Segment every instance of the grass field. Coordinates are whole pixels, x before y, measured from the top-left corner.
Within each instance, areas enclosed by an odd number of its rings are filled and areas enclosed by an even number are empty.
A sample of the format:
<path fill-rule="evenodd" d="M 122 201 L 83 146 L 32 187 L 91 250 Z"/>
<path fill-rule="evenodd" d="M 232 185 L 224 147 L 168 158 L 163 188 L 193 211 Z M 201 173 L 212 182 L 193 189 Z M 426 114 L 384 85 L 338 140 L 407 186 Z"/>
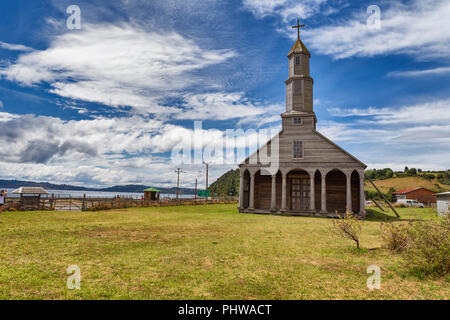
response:
<path fill-rule="evenodd" d="M 404 271 L 402 258 L 380 248 L 379 221 L 364 221 L 361 245 L 365 249 L 357 252 L 348 241 L 335 237 L 330 231 L 332 220 L 324 218 L 315 218 L 238 214 L 234 204 L 201 206 L 134 209 L 99 212 L 78 212 L 4 213 L 0 217 L 0 299 L 450 299 L 449 278 L 418 279 Z M 381 290 L 369 291 L 366 285 L 368 266 L 374 264 L 382 267 Z M 81 290 L 68 290 L 66 284 L 67 277 L 66 270 L 69 265 L 78 265 L 81 270 Z M 436 215 L 431 209 L 399 209 L 403 219 L 434 219 Z M 374 220 L 394 217 L 377 213 Z"/>

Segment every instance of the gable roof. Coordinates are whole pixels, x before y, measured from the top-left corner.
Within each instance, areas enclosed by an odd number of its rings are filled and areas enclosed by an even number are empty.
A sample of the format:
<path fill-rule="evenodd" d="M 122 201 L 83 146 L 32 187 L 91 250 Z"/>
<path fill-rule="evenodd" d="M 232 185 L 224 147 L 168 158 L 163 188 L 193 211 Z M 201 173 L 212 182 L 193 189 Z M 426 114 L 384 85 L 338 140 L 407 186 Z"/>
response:
<path fill-rule="evenodd" d="M 394 192 L 391 194 L 405 194 L 422 189 L 426 190 L 427 191 L 434 192 L 430 190 L 423 187 L 417 187 L 415 188 L 409 188 Z"/>
<path fill-rule="evenodd" d="M 12 194 L 49 194 L 44 188 L 40 187 L 22 187 L 13 191 Z"/>
<path fill-rule="evenodd" d="M 321 137 L 334 146 L 345 154 L 352 158 L 354 160 L 359 163 L 365 168 L 367 168 L 367 165 L 348 152 L 332 141 L 316 130 L 314 129 L 312 129 L 312 131 Z"/>
<path fill-rule="evenodd" d="M 339 150 L 360 164 L 365 168 L 367 168 L 367 165 L 342 148 L 316 130 L 312 129 L 313 132 L 326 141 L 331 144 Z M 256 155 L 259 151 L 260 150 L 265 147 L 270 143 L 271 143 L 274 138 L 281 135 L 282 134 L 284 130 L 281 130 L 280 132 L 275 135 L 261 147 L 258 149 L 252 154 L 245 159 L 241 164 L 245 165 L 247 161 L 248 160 L 252 157 Z"/>

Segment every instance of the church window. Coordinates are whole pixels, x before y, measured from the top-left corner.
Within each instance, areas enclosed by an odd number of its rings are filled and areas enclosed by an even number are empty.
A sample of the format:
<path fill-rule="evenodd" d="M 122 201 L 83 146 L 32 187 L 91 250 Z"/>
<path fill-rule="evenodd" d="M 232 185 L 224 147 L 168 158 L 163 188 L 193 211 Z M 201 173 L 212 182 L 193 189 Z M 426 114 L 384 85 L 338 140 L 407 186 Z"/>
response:
<path fill-rule="evenodd" d="M 300 64 L 300 56 L 296 56 L 295 59 L 295 64 L 298 65 Z"/>
<path fill-rule="evenodd" d="M 300 117 L 294 117 L 293 120 L 293 124 L 296 125 L 302 125 L 303 123 L 302 118 Z"/>
<path fill-rule="evenodd" d="M 293 158 L 298 159 L 304 158 L 303 157 L 303 142 L 301 141 L 295 140 L 293 144 Z"/>

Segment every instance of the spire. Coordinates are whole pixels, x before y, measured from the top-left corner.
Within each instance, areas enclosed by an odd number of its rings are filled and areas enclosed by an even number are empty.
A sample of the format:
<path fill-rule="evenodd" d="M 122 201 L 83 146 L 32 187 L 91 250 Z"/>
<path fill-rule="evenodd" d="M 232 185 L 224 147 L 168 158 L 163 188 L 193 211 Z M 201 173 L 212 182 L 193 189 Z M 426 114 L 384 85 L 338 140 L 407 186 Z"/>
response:
<path fill-rule="evenodd" d="M 300 21 L 298 18 L 297 23 L 297 24 L 298 25 L 292 26 L 292 28 L 297 29 L 297 33 L 298 37 L 297 40 L 294 45 L 290 51 L 288 55 L 288 57 L 295 53 L 301 53 L 311 56 L 308 50 L 304 44 L 302 42 L 300 38 L 300 28 L 305 27 L 305 25 L 304 24 L 300 25 Z"/>

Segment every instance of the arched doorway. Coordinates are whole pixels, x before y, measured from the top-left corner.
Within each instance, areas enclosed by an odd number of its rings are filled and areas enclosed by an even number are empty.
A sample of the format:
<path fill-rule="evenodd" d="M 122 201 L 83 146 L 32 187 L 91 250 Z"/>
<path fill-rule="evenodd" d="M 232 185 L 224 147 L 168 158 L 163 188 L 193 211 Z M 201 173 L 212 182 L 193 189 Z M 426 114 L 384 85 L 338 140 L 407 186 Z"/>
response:
<path fill-rule="evenodd" d="M 341 171 L 336 169 L 329 172 L 326 177 L 326 195 L 327 211 L 330 213 L 336 213 L 334 212 L 343 213 L 346 211 L 346 175 Z"/>
<path fill-rule="evenodd" d="M 289 210 L 296 212 L 296 211 L 300 212 L 310 210 L 310 176 L 306 171 L 302 170 L 293 170 L 288 173 L 287 178 L 287 191 L 288 189 L 287 197 L 287 201 Z"/>
<path fill-rule="evenodd" d="M 248 209 L 249 205 L 250 187 L 250 174 L 248 170 L 245 170 L 243 177 L 244 178 L 243 185 L 243 207 L 244 209 Z"/>

